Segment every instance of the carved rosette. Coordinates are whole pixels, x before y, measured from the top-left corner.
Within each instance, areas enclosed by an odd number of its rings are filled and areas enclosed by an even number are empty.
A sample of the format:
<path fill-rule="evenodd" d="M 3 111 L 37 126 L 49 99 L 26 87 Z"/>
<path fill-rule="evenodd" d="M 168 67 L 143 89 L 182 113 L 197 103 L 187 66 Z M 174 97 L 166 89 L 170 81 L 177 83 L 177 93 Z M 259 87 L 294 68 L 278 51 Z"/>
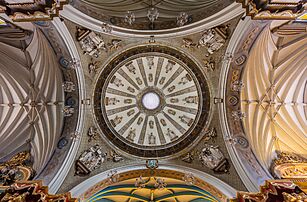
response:
<path fill-rule="evenodd" d="M 105 68 L 100 75 L 95 92 L 95 113 L 98 118 L 103 124 L 99 123 L 104 134 L 109 134 L 113 143 L 128 153 L 144 157 L 151 157 L 166 156 L 179 151 L 184 148 L 196 138 L 205 124 L 209 109 L 209 94 L 206 80 L 203 76 L 195 63 L 189 59 L 186 61 L 175 55 L 164 53 L 169 50 L 172 53 L 177 51 L 167 49 L 162 52 L 161 47 L 152 46 L 151 48 L 147 47 L 140 47 L 119 56 L 118 64 L 114 65 L 112 63 Z M 194 137 L 188 137 L 192 132 Z M 202 124 L 197 127 L 200 120 Z"/>

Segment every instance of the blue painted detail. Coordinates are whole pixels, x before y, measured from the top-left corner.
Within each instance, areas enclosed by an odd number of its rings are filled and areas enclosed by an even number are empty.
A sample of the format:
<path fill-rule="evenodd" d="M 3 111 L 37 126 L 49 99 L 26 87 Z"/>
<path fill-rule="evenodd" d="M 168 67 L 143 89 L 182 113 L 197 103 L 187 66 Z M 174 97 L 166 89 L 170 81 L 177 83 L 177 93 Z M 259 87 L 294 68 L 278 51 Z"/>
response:
<path fill-rule="evenodd" d="M 157 168 L 158 166 L 158 160 L 154 159 L 149 159 L 151 160 L 147 160 L 146 164 L 148 168 L 153 169 Z"/>
<path fill-rule="evenodd" d="M 37 21 L 33 23 L 37 25 L 39 26 L 46 27 L 47 27 L 51 24 L 47 21 Z"/>
<path fill-rule="evenodd" d="M 64 67 L 64 68 L 68 68 L 70 63 L 69 60 L 65 59 L 67 58 L 61 57 L 59 61 L 60 65 Z"/>
<path fill-rule="evenodd" d="M 60 139 L 57 145 L 58 148 L 61 149 L 65 147 L 68 143 L 68 140 L 64 137 Z"/>
<path fill-rule="evenodd" d="M 66 99 L 65 104 L 69 106 L 74 107 L 76 104 L 76 100 L 74 98 L 70 97 Z"/>

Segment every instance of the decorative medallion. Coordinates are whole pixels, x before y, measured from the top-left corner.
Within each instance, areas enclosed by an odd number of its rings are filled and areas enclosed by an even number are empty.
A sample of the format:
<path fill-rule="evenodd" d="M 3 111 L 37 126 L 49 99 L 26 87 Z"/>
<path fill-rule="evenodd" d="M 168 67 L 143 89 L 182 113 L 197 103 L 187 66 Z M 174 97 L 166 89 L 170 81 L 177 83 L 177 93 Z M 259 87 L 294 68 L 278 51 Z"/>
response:
<path fill-rule="evenodd" d="M 232 106 L 236 106 L 238 104 L 239 100 L 236 96 L 232 95 L 228 97 L 228 103 Z"/>
<path fill-rule="evenodd" d="M 227 173 L 229 169 L 230 165 L 228 161 L 225 157 L 224 155 L 218 147 L 219 146 L 208 145 L 206 144 L 199 156 L 200 160 L 201 160 L 203 165 L 213 170 L 214 172 L 219 173 Z"/>
<path fill-rule="evenodd" d="M 146 161 L 146 167 L 150 169 L 154 169 L 158 168 L 158 164 L 159 166 L 158 161 L 159 160 L 152 159 L 150 159 Z"/>
<path fill-rule="evenodd" d="M 77 160 L 75 165 L 76 167 L 75 175 L 84 176 L 90 174 L 90 172 L 91 172 L 99 167 L 106 159 L 106 155 L 99 146 L 100 145 L 95 145 L 84 151 L 83 151 L 78 160 Z"/>
<path fill-rule="evenodd" d="M 249 143 L 247 139 L 243 136 L 237 136 L 233 138 L 234 143 L 240 146 L 241 148 L 246 149 L 249 147 Z"/>
<path fill-rule="evenodd" d="M 235 59 L 234 63 L 239 66 L 244 64 L 247 58 L 245 55 L 241 55 Z"/>
<path fill-rule="evenodd" d="M 209 106 L 209 93 L 206 81 L 195 63 L 186 57 L 181 60 L 182 54 L 178 55 L 177 51 L 156 46 L 148 47 L 138 47 L 133 51 L 129 51 L 120 55 L 103 70 L 97 83 L 94 98 L 95 112 L 102 130 L 111 137 L 111 141 L 117 146 L 122 148 L 125 152 L 144 157 L 156 157 L 169 155 L 176 152 L 185 147 L 177 143 L 188 145 L 198 136 L 197 131 L 206 125 L 204 121 L 207 118 Z M 187 142 L 183 142 L 194 130 L 193 137 L 189 137 Z M 202 123 L 197 127 L 200 118 Z M 137 148 L 144 152 L 134 150 Z"/>

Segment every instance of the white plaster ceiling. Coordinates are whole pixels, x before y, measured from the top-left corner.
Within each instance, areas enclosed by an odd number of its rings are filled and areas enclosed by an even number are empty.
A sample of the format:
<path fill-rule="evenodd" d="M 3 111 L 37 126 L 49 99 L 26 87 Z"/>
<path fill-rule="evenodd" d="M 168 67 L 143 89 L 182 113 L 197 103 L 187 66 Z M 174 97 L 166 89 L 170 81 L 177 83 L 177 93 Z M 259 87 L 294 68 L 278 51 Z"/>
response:
<path fill-rule="evenodd" d="M 159 17 L 170 18 L 177 17 L 180 12 L 189 12 L 189 14 L 198 12 L 219 2 L 219 0 L 136 0 L 138 1 L 132 0 L 103 0 L 105 1 L 97 0 L 80 0 L 88 4 L 98 8 L 102 10 L 105 15 L 120 17 L 124 17 L 127 11 L 135 12 L 136 17 L 145 17 L 147 13 L 148 9 L 150 5 L 154 5 L 160 12 Z"/>
<path fill-rule="evenodd" d="M 63 115 L 62 111 L 64 96 L 62 88 L 63 79 L 54 53 L 47 40 L 40 31 L 35 30 L 32 41 L 25 51 L 16 48 L 3 43 L 0 44 L 0 115 L 0 160 L 21 150 L 30 146 L 34 163 L 33 167 L 38 173 L 42 170 L 49 160 L 57 144 L 63 125 Z"/>
<path fill-rule="evenodd" d="M 307 106 L 304 100 L 304 91 L 306 91 L 307 75 L 307 62 L 306 58 L 307 46 L 307 39 L 306 34 L 282 37 L 272 34 L 269 25 L 260 34 L 251 51 L 243 77 L 245 87 L 241 93 L 241 98 L 242 102 L 241 107 L 246 116 L 243 120 L 246 134 L 260 163 L 269 169 L 272 160 L 275 156 L 275 151 L 293 152 L 301 155 L 307 158 L 307 118 L 304 112 Z"/>
<path fill-rule="evenodd" d="M 186 26 L 202 20 L 214 15 L 228 6 L 234 1 L 232 0 L 135 0 L 107 0 L 103 1 L 95 0 L 71 0 L 70 4 L 85 14 L 111 25 L 131 30 L 164 30 Z M 148 14 L 152 15 L 154 20 L 149 20 Z"/>

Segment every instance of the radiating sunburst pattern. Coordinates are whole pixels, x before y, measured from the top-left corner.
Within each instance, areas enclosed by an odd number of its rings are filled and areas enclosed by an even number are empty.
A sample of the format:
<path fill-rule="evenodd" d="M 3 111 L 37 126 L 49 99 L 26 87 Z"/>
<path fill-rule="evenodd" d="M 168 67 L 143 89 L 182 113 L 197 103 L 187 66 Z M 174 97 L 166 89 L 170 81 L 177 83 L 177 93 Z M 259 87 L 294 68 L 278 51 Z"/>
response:
<path fill-rule="evenodd" d="M 137 55 L 131 58 L 120 65 L 109 75 L 107 84 L 105 86 L 105 93 L 102 97 L 102 101 L 105 112 L 105 118 L 116 134 L 137 145 L 152 146 L 158 146 L 170 143 L 176 140 L 193 129 L 198 118 L 200 108 L 201 98 L 199 85 L 197 80 L 188 67 L 177 59 L 164 54 L 151 53 L 153 54 Z M 156 107 L 153 109 L 148 108 L 144 102 L 144 97 L 149 94 L 156 94 Z M 154 100 L 149 100 L 149 102 L 154 102 Z"/>
<path fill-rule="evenodd" d="M 88 199 L 83 201 L 112 202 L 120 202 L 124 201 L 135 202 L 146 202 L 150 201 L 161 202 L 173 202 L 177 201 L 194 202 L 216 202 L 220 201 L 211 193 L 201 188 L 194 185 L 186 185 L 183 181 L 175 179 L 169 178 L 143 177 L 142 179 L 146 180 L 146 185 L 142 188 L 137 188 L 135 184 L 138 179 L 134 179 L 126 180 L 115 185 L 111 185 L 96 193 Z M 157 188 L 157 184 L 155 180 L 163 181 L 166 185 L 166 187 L 162 189 Z"/>

